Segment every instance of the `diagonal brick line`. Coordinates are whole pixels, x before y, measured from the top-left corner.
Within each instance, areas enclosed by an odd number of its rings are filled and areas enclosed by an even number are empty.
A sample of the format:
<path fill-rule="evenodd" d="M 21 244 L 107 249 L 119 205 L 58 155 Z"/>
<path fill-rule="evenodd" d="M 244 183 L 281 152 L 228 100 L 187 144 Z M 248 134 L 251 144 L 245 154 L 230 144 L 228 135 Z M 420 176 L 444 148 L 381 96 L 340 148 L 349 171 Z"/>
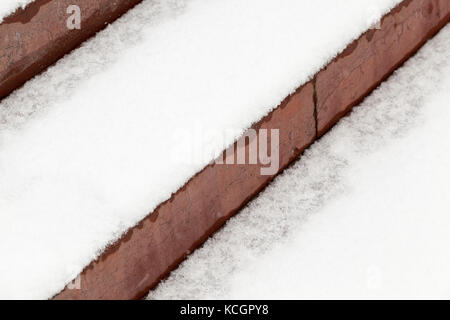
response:
<path fill-rule="evenodd" d="M 212 163 L 192 178 L 176 193 L 102 254 L 98 260 L 91 263 L 80 275 L 80 288 L 75 290 L 67 288 L 53 298 L 58 299 L 135 299 L 143 296 L 185 258 L 266 186 L 310 145 L 321 136 L 409 58 L 428 40 L 450 21 L 450 0 L 405 0 L 382 19 L 377 28 L 366 32 L 316 75 L 313 80 L 300 87 L 295 93 L 288 97 L 270 114 L 253 125 L 253 129 L 280 129 L 280 170 L 271 176 L 259 175 L 261 165 L 217 165 Z M 0 35 L 9 40 L 0 42 L 0 98 L 4 97 L 73 49 L 141 1 L 137 0 L 124 0 L 112 2 L 108 0 L 37 0 L 35 3 L 7 18 L 0 25 Z M 82 30 L 70 30 L 64 27 L 67 15 L 64 10 L 69 3 L 78 5 L 83 8 Z"/>
<path fill-rule="evenodd" d="M 222 226 L 226 220 L 238 212 L 245 204 L 262 190 L 276 175 L 265 177 L 257 174 L 259 165 L 223 166 L 211 164 L 195 176 L 169 200 L 163 203 L 137 226 L 129 231 L 126 236 L 104 252 L 98 260 L 93 262 L 81 274 L 83 286 L 81 290 L 63 290 L 54 299 L 94 299 L 100 297 L 107 299 L 137 299 L 143 296 L 182 261 L 191 252 Z M 315 76 L 313 80 L 299 88 L 295 93 L 285 99 L 277 109 L 254 125 L 253 129 L 280 127 L 280 173 L 310 145 L 330 128 L 409 58 L 428 40 L 450 21 L 450 3 L 446 0 L 406 0 L 384 17 L 376 30 L 369 30 L 353 43 L 341 54 Z M 234 188 L 227 188 L 232 182 Z"/>

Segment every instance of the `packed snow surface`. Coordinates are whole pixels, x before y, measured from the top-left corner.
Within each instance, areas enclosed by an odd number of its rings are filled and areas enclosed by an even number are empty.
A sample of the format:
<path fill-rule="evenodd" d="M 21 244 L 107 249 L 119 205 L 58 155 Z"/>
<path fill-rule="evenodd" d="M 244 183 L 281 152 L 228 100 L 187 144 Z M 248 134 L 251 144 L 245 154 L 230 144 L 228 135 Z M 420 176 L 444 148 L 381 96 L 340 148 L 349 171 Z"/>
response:
<path fill-rule="evenodd" d="M 17 9 L 21 8 L 25 8 L 29 3 L 36 1 L 34 0 L 1 0 L 0 5 L 0 23 L 2 22 L 4 18 L 5 18 L 16 11 Z"/>
<path fill-rule="evenodd" d="M 154 0 L 144 2 L 47 72 L 36 78 L 0 104 L 0 247 L 2 254 L 0 269 L 0 298 L 48 298 L 58 292 L 110 243 L 143 218 L 238 137 L 249 126 L 272 110 L 290 93 L 306 81 L 353 40 L 373 25 L 400 0 L 317 0 L 200 0 L 182 1 Z M 199 139 L 189 137 L 193 131 L 200 132 Z M 177 159 L 193 159 L 184 163 L 175 163 Z M 225 132 L 235 132 L 223 138 Z"/>
<path fill-rule="evenodd" d="M 450 26 L 448 26 L 401 69 L 324 137 L 310 148 L 302 158 L 280 176 L 256 199 L 177 269 L 170 278 L 148 296 L 153 299 L 172 298 L 202 299 L 207 298 L 258 299 L 367 298 L 450 298 L 450 107 Z"/>

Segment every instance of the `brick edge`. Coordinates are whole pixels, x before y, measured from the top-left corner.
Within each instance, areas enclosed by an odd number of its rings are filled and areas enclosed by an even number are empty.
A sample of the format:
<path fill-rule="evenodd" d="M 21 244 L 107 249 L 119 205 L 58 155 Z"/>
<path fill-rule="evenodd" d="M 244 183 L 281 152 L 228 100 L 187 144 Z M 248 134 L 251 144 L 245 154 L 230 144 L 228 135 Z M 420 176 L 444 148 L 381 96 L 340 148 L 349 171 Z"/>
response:
<path fill-rule="evenodd" d="M 283 129 L 280 139 L 280 170 L 273 176 L 258 175 L 259 165 L 209 165 L 191 179 L 167 201 L 163 203 L 113 245 L 108 248 L 80 274 L 82 286 L 80 291 L 66 288 L 56 295 L 53 299 L 139 299 L 181 263 L 184 259 L 271 182 L 273 178 L 299 157 L 305 149 L 326 132 L 419 49 L 427 41 L 450 21 L 450 5 L 447 0 L 405 0 L 382 19 L 381 30 L 369 30 L 349 46 L 310 81 L 288 97 L 270 114 L 252 126 L 254 130 L 277 128 Z M 30 50 L 30 56 L 20 59 L 17 66 L 8 66 L 6 74 L 0 70 L 0 98 L 5 96 L 103 28 L 106 22 L 112 22 L 142 0 L 123 0 L 121 5 L 104 14 L 86 17 L 86 23 L 91 26 L 87 32 L 79 35 L 61 35 L 56 45 L 41 44 L 37 51 Z M 404 20 L 404 14 L 409 10 L 414 13 L 408 26 L 395 43 L 399 45 L 398 56 L 392 57 L 389 45 L 385 50 L 376 48 L 377 38 L 381 41 L 391 34 L 385 29 Z M 369 75 L 355 76 L 363 85 L 352 85 L 352 76 L 346 68 L 359 59 L 361 68 L 368 66 Z M 7 25 L 30 18 L 31 6 L 7 18 L 0 26 L 0 35 Z M 47 17 L 53 0 L 37 0 L 33 17 Z M 108 0 L 78 0 L 79 4 L 88 1 L 97 5 Z M 334 101 L 328 102 L 329 96 L 333 96 Z M 370 51 L 376 55 L 366 55 Z"/>

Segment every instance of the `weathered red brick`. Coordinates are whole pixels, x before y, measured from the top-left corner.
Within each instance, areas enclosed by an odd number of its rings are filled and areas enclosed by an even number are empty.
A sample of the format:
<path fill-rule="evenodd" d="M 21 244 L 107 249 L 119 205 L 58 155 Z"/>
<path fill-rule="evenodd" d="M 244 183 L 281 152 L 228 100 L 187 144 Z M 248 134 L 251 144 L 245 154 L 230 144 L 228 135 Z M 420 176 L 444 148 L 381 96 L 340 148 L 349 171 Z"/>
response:
<path fill-rule="evenodd" d="M 137 226 L 129 231 L 126 236 L 102 254 L 99 260 L 92 263 L 81 275 L 81 290 L 72 290 L 66 289 L 54 298 L 59 299 L 129 299 L 138 298 L 143 295 L 182 260 L 233 215 L 257 193 L 272 180 L 274 176 L 284 168 L 315 140 L 316 134 L 314 111 L 314 91 L 312 83 L 308 83 L 287 99 L 269 115 L 253 126 L 258 133 L 260 129 L 279 129 L 280 139 L 279 143 L 280 167 L 276 174 L 269 176 L 260 175 L 261 165 L 231 165 L 211 164 L 194 177 L 168 201 L 162 204 Z M 247 142 L 246 153 L 249 147 Z"/>
<path fill-rule="evenodd" d="M 450 1 L 448 0 L 439 0 L 439 8 L 440 16 L 444 23 L 450 21 L 450 16 L 449 18 L 450 12 Z"/>
<path fill-rule="evenodd" d="M 406 0 L 383 19 L 379 30 L 370 30 L 352 44 L 330 64 L 316 76 L 317 108 L 318 134 L 322 135 L 355 105 L 356 105 L 395 70 L 448 21 L 449 5 L 449 0 Z"/>
<path fill-rule="evenodd" d="M 260 174 L 261 165 L 223 165 L 211 164 L 195 176 L 169 200 L 163 203 L 137 226 L 128 231 L 126 235 L 103 253 L 98 260 L 91 263 L 81 274 L 81 290 L 63 290 L 55 299 L 129 299 L 141 297 L 229 218 L 270 182 L 274 176 L 264 176 Z M 301 154 L 316 138 L 316 128 L 322 134 L 364 97 L 449 20 L 450 0 L 406 0 L 382 20 L 382 30 L 368 31 L 315 77 L 315 93 L 313 84 L 308 83 L 287 99 L 276 109 L 255 125 L 254 129 L 280 129 L 280 171 Z M 5 95 L 32 76 L 39 72 L 103 27 L 105 22 L 111 21 L 141 0 L 37 0 L 35 4 L 7 19 L 0 28 L 0 97 Z M 77 4 L 82 8 L 83 30 L 67 30 L 65 10 L 69 4 Z M 314 94 L 317 99 L 315 112 L 314 108 Z M 17 31 L 20 39 L 14 38 Z"/>
<path fill-rule="evenodd" d="M 45 69 L 93 35 L 127 11 L 142 0 L 36 0 L 24 9 L 20 9 L 0 23 L 0 99 L 6 96 L 14 90 L 22 85 L 28 80 Z M 81 30 L 68 30 L 67 25 L 67 20 L 70 16 L 66 11 L 69 5 L 78 5 L 81 10 Z"/>

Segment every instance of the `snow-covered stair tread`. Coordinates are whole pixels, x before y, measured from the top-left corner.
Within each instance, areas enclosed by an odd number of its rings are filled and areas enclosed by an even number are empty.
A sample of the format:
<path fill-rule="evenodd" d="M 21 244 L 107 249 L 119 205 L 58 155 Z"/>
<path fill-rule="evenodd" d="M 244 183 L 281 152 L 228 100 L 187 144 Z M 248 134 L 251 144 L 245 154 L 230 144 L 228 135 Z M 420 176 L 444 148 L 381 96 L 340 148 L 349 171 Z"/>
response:
<path fill-rule="evenodd" d="M 448 299 L 450 283 L 449 270 L 450 224 L 450 180 L 450 133 L 448 127 L 450 120 L 450 25 L 444 29 L 378 89 L 322 139 L 313 145 L 294 166 L 288 169 L 209 241 L 191 256 L 166 281 L 150 294 L 151 299 L 381 299 Z"/>
<path fill-rule="evenodd" d="M 4 18 L 15 12 L 16 10 L 21 8 L 22 10 L 24 7 L 36 0 L 2 0 L 0 4 L 0 23 L 2 22 Z"/>
<path fill-rule="evenodd" d="M 194 0 L 190 1 L 146 1 L 42 75 L 33 80 L 0 104 L 0 241 L 4 258 L 1 268 L 0 298 L 49 298 L 60 290 L 107 247 L 174 193 L 249 127 L 268 113 L 297 88 L 309 80 L 351 42 L 376 23 L 380 17 L 401 1 L 397 0 L 302 1 L 294 0 L 226 0 Z M 201 158 L 185 145 L 194 143 L 190 133 L 200 131 L 209 135 L 200 141 Z M 223 137 L 232 128 L 234 133 Z"/>

